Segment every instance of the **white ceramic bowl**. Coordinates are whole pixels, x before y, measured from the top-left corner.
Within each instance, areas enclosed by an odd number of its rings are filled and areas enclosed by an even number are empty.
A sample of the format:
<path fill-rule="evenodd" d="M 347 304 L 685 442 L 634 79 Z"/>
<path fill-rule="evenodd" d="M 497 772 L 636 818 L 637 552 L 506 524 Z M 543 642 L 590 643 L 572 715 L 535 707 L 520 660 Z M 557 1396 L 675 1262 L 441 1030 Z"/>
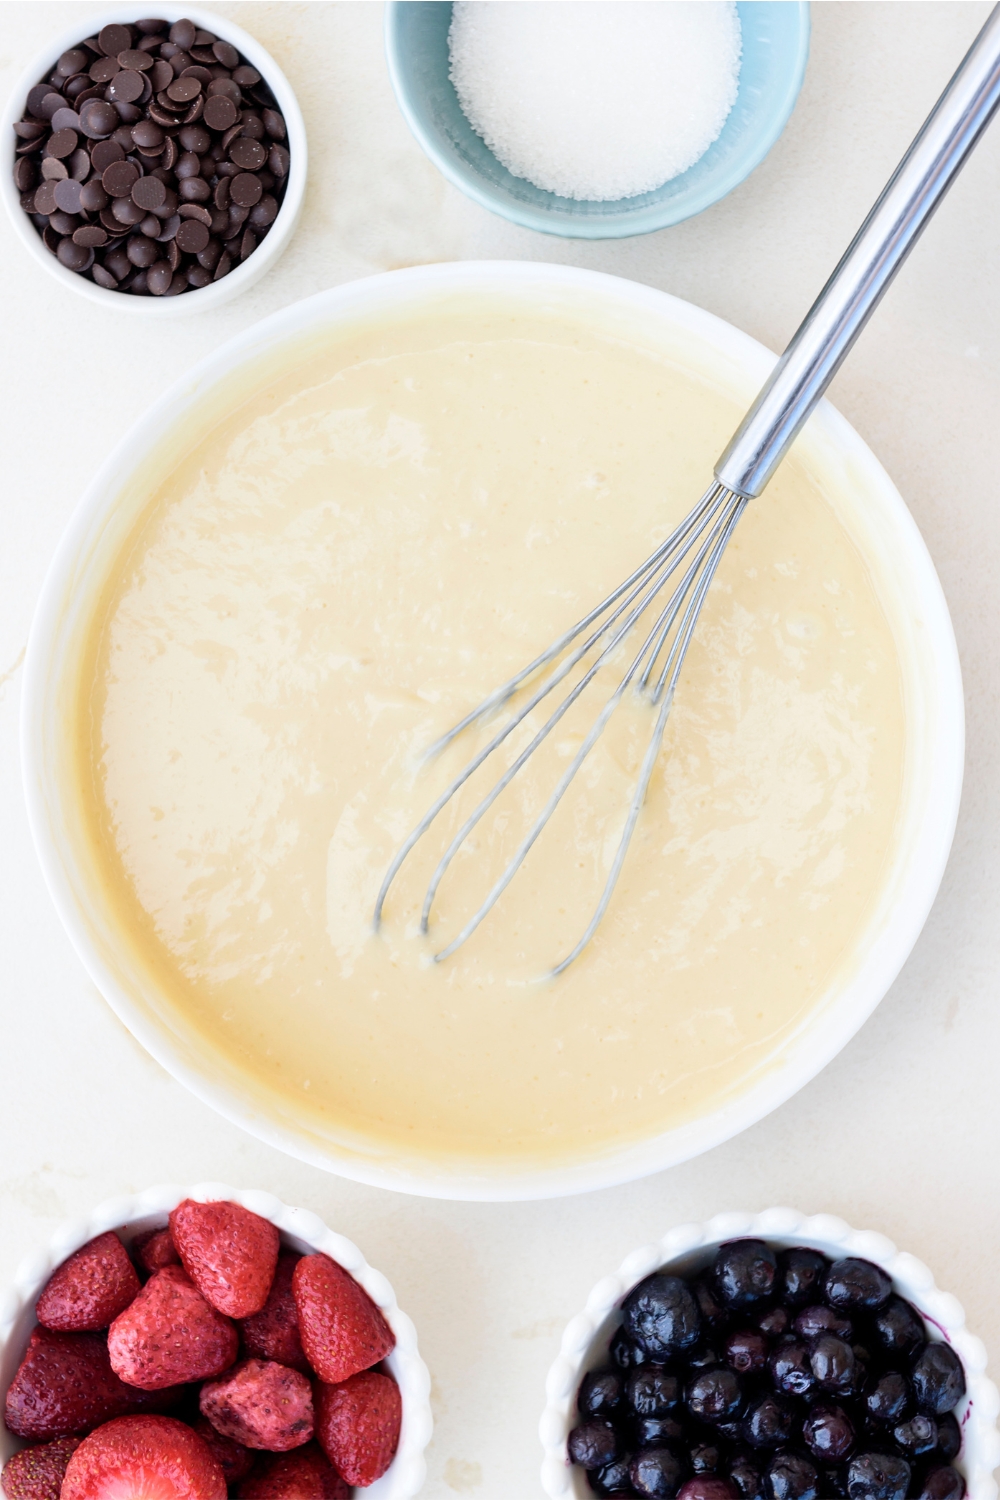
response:
<path fill-rule="evenodd" d="M 992 1473 L 1000 1462 L 1000 1435 L 996 1426 L 1000 1397 L 996 1386 L 986 1375 L 986 1351 L 982 1341 L 967 1330 L 963 1308 L 954 1296 L 937 1288 L 930 1269 L 877 1232 L 852 1230 L 843 1220 L 827 1214 L 808 1217 L 788 1208 L 774 1208 L 759 1214 L 723 1213 L 703 1224 L 685 1224 L 672 1229 L 657 1242 L 633 1251 L 616 1271 L 598 1282 L 589 1295 L 585 1309 L 570 1321 L 563 1334 L 561 1352 L 548 1373 L 546 1384 L 547 1403 L 538 1428 L 545 1455 L 542 1470 L 543 1490 L 553 1500 L 593 1500 L 582 1469 L 569 1465 L 566 1449 L 567 1436 L 577 1421 L 575 1399 L 582 1375 L 606 1362 L 609 1341 L 620 1321 L 620 1303 L 635 1284 L 660 1268 L 687 1275 L 707 1266 L 721 1242 L 748 1236 L 762 1238 L 777 1248 L 804 1244 L 834 1257 L 857 1256 L 878 1264 L 892 1277 L 894 1292 L 911 1302 L 927 1321 L 931 1339 L 950 1342 L 963 1363 L 968 1391 L 955 1413 L 963 1431 L 963 1447 L 955 1465 L 966 1477 L 968 1500 L 995 1500 L 999 1489 Z"/>
<path fill-rule="evenodd" d="M 307 141 L 301 110 L 288 81 L 270 54 L 244 30 L 213 12 L 171 3 L 155 8 L 155 15 L 172 23 L 184 17 L 236 47 L 270 86 L 287 127 L 290 164 L 287 187 L 277 217 L 254 253 L 219 282 L 178 297 L 132 296 L 106 289 L 67 269 L 48 251 L 30 218 L 21 208 L 19 195 L 12 179 L 15 142 L 12 125 L 22 117 L 28 90 L 50 72 L 63 52 L 110 23 L 133 23 L 145 14 L 140 5 L 119 5 L 94 15 L 89 14 L 54 38 L 21 74 L 0 115 L 0 193 L 17 236 L 39 264 L 62 285 L 104 306 L 155 318 L 170 318 L 210 310 L 228 301 L 260 279 L 282 254 L 294 231 L 302 208 L 307 171 Z"/>
<path fill-rule="evenodd" d="M 54 1269 L 83 1244 L 107 1230 L 117 1230 L 127 1245 L 143 1231 L 166 1226 L 170 1211 L 187 1197 L 202 1202 L 229 1200 L 275 1223 L 285 1247 L 304 1253 L 322 1251 L 343 1266 L 377 1304 L 396 1336 L 396 1346 L 384 1363 L 399 1385 L 402 1399 L 402 1425 L 398 1450 L 385 1476 L 362 1492 L 373 1500 L 409 1500 L 420 1492 L 427 1474 L 424 1453 L 432 1433 L 429 1372 L 419 1354 L 415 1326 L 399 1308 L 391 1285 L 382 1273 L 369 1266 L 358 1247 L 342 1235 L 330 1230 L 314 1212 L 287 1206 L 268 1191 L 236 1190 L 224 1184 L 205 1183 L 186 1190 L 172 1186 L 153 1187 L 136 1195 L 108 1200 L 94 1209 L 88 1218 L 66 1222 L 54 1233 L 45 1249 L 21 1262 L 12 1287 L 0 1305 L 0 1404 L 18 1367 L 36 1320 L 34 1310 L 37 1298 Z M 24 1445 L 7 1431 L 0 1419 L 0 1465 Z"/>
<path fill-rule="evenodd" d="M 127 1027 L 171 1073 L 234 1121 L 274 1145 L 318 1166 L 374 1185 L 440 1197 L 492 1200 L 546 1197 L 614 1184 L 671 1166 L 728 1139 L 772 1110 L 813 1077 L 859 1029 L 897 976 L 928 914 L 947 860 L 958 808 L 963 762 L 963 704 L 957 650 L 944 596 L 922 538 L 891 480 L 849 424 L 824 402 L 798 439 L 798 451 L 827 476 L 838 507 L 870 567 L 899 648 L 908 730 L 906 762 L 896 838 L 882 888 L 847 968 L 775 1059 L 733 1099 L 677 1128 L 591 1157 L 553 1164 L 443 1161 L 326 1133 L 261 1099 L 235 1065 L 213 1058 L 140 973 L 94 871 L 76 797 L 65 706 L 71 701 L 80 645 L 95 597 L 164 464 L 177 462 L 176 433 L 192 444 L 221 416 L 211 396 L 220 381 L 264 363 L 272 370 L 303 340 L 369 317 L 388 318 L 459 297 L 499 295 L 597 320 L 646 347 L 651 339 L 670 357 L 748 406 L 774 364 L 774 355 L 735 328 L 686 302 L 629 281 L 555 264 L 477 262 L 414 267 L 344 285 L 283 309 L 223 346 L 163 395 L 109 457 L 85 492 L 51 565 L 33 624 L 25 665 L 22 753 L 29 817 L 41 864 L 57 909 L 89 975 Z"/>

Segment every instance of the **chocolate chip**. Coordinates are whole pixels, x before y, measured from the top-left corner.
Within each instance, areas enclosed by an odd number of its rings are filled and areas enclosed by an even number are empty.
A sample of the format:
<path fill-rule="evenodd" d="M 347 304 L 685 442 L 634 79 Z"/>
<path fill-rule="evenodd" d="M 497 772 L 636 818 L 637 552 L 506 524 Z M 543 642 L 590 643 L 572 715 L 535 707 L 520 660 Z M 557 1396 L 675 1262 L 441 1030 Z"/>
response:
<path fill-rule="evenodd" d="M 286 128 L 284 120 L 281 114 L 271 109 L 265 108 L 262 112 L 262 121 L 266 132 L 273 140 L 282 141 L 286 138 Z"/>
<path fill-rule="evenodd" d="M 108 237 L 107 233 L 100 225 L 82 225 L 74 231 L 72 238 L 75 244 L 90 248 L 98 248 L 107 243 Z"/>
<path fill-rule="evenodd" d="M 61 93 L 49 90 L 43 98 L 37 111 L 34 111 L 42 118 L 50 121 L 59 109 L 68 107 L 66 99 Z"/>
<path fill-rule="evenodd" d="M 64 129 L 79 130 L 80 126 L 80 120 L 77 111 L 64 105 L 54 113 L 50 122 L 53 131 L 60 131 Z"/>
<path fill-rule="evenodd" d="M 179 180 L 201 176 L 201 159 L 194 151 L 186 151 L 178 159 L 175 169 L 175 174 Z"/>
<path fill-rule="evenodd" d="M 273 145 L 268 155 L 268 167 L 276 178 L 285 178 L 289 172 L 290 159 L 287 149 L 279 145 Z"/>
<path fill-rule="evenodd" d="M 67 164 L 63 161 L 54 157 L 44 157 L 41 164 L 41 175 L 43 180 L 55 182 L 66 178 L 70 175 Z"/>
<path fill-rule="evenodd" d="M 57 65 L 56 71 L 63 77 L 68 78 L 77 74 L 82 70 L 86 69 L 89 59 L 88 53 L 80 48 L 73 48 L 62 54 Z"/>
<path fill-rule="evenodd" d="M 42 233 L 43 242 L 47 250 L 55 256 L 62 238 L 47 220 Z"/>
<path fill-rule="evenodd" d="M 99 179 L 94 178 L 82 185 L 80 199 L 81 209 L 86 212 L 95 213 L 108 206 L 109 197 Z"/>
<path fill-rule="evenodd" d="M 169 63 L 163 60 L 156 60 L 149 75 L 152 88 L 157 93 L 167 89 L 168 85 L 173 81 L 174 75 Z"/>
<path fill-rule="evenodd" d="M 180 180 L 178 188 L 178 194 L 181 201 L 190 202 L 205 202 L 211 198 L 211 189 L 207 181 L 200 177 L 191 177 Z"/>
<path fill-rule="evenodd" d="M 72 235 L 73 231 L 79 226 L 79 216 L 62 210 L 57 207 L 56 211 L 49 217 L 49 226 L 60 235 Z"/>
<path fill-rule="evenodd" d="M 45 180 L 37 189 L 34 195 L 34 212 L 48 216 L 56 210 L 55 189 L 55 182 Z"/>
<path fill-rule="evenodd" d="M 230 159 L 245 172 L 253 172 L 262 167 L 267 159 L 267 153 L 259 141 L 240 136 L 232 144 L 229 151 Z"/>
<path fill-rule="evenodd" d="M 178 208 L 179 216 L 183 219 L 194 219 L 208 227 L 212 226 L 212 213 L 202 205 L 193 203 L 187 203 Z"/>
<path fill-rule="evenodd" d="M 133 203 L 131 197 L 114 198 L 111 204 L 111 213 L 113 217 L 119 224 L 129 227 L 135 227 L 145 216 L 145 210 Z"/>
<path fill-rule="evenodd" d="M 263 124 L 259 116 L 251 113 L 244 113 L 242 120 L 241 136 L 258 142 L 262 140 L 265 134 Z"/>
<path fill-rule="evenodd" d="M 157 261 L 148 268 L 146 275 L 146 282 L 150 292 L 156 295 L 163 295 L 168 288 L 173 276 L 173 270 L 168 261 Z"/>
<path fill-rule="evenodd" d="M 117 290 L 117 282 L 114 276 L 98 263 L 95 263 L 91 270 L 91 274 L 95 283 L 105 289 L 110 290 Z"/>
<path fill-rule="evenodd" d="M 17 136 L 24 141 L 37 141 L 45 132 L 45 125 L 39 120 L 24 120 L 15 123 L 13 128 Z"/>
<path fill-rule="evenodd" d="M 242 94 L 239 86 L 230 79 L 218 77 L 208 86 L 207 93 L 209 97 L 225 97 L 230 99 L 238 108 L 242 102 Z"/>
<path fill-rule="evenodd" d="M 197 29 L 192 21 L 186 19 L 181 19 L 173 24 L 170 28 L 169 35 L 170 41 L 180 48 L 186 50 L 195 44 Z"/>
<path fill-rule="evenodd" d="M 153 121 L 144 118 L 134 125 L 131 132 L 134 143 L 144 151 L 158 151 L 163 149 L 166 139 L 163 129 Z"/>
<path fill-rule="evenodd" d="M 101 50 L 106 56 L 117 58 L 118 54 L 132 46 L 133 37 L 130 28 L 124 25 L 116 24 L 109 24 L 102 28 L 96 39 Z"/>
<path fill-rule="evenodd" d="M 91 149 L 91 159 L 94 170 L 98 173 L 103 174 L 104 170 L 114 162 L 124 160 L 125 152 L 120 144 L 113 139 L 98 141 Z"/>
<path fill-rule="evenodd" d="M 107 98 L 111 101 L 116 103 L 133 103 L 143 94 L 145 86 L 145 80 L 140 72 L 130 69 L 123 69 L 111 81 L 108 87 Z"/>
<path fill-rule="evenodd" d="M 37 179 L 37 170 L 35 162 L 27 157 L 21 157 L 15 164 L 13 177 L 15 186 L 20 193 L 26 192 L 35 186 Z"/>
<path fill-rule="evenodd" d="M 60 159 L 68 157 L 76 150 L 79 138 L 76 131 L 72 129 L 62 129 L 54 132 L 50 137 L 45 148 L 46 154 Z"/>
<path fill-rule="evenodd" d="M 221 131 L 227 130 L 237 122 L 239 114 L 236 104 L 230 98 L 216 94 L 206 99 L 204 110 L 204 121 L 212 130 Z"/>
<path fill-rule="evenodd" d="M 204 223 L 192 219 L 182 221 L 174 242 L 180 250 L 186 253 L 196 255 L 206 247 L 210 238 L 209 229 Z"/>
<path fill-rule="evenodd" d="M 82 182 L 90 175 L 91 167 L 91 160 L 88 153 L 81 146 L 68 159 L 66 164 L 69 171 L 69 175 Z"/>
<path fill-rule="evenodd" d="M 165 243 L 174 238 L 182 222 L 181 218 L 175 213 L 162 222 L 160 233 L 154 237 L 160 242 Z"/>
<path fill-rule="evenodd" d="M 251 172 L 244 172 L 231 179 L 230 190 L 232 201 L 240 207 L 249 209 L 259 201 L 262 195 L 262 186 L 259 179 Z"/>
<path fill-rule="evenodd" d="M 131 189 L 131 197 L 133 202 L 145 211 L 154 211 L 163 205 L 166 199 L 167 190 L 165 185 L 159 178 L 150 175 L 142 177 L 133 183 Z"/>
<path fill-rule="evenodd" d="M 72 177 L 56 182 L 54 195 L 58 209 L 69 214 L 79 214 L 81 207 L 81 184 Z"/>
<path fill-rule="evenodd" d="M 27 111 L 32 115 L 40 118 L 42 102 L 48 94 L 52 92 L 51 87 L 47 82 L 32 87 L 29 91 L 27 97 Z"/>
<path fill-rule="evenodd" d="M 93 62 L 89 70 L 89 76 L 94 83 L 101 84 L 108 84 L 121 70 L 116 58 L 112 57 L 100 57 Z"/>
<path fill-rule="evenodd" d="M 240 57 L 236 48 L 224 40 L 217 40 L 213 45 L 212 49 L 217 60 L 223 66 L 230 69 L 235 68 L 240 65 Z"/>
<path fill-rule="evenodd" d="M 81 131 L 90 138 L 99 139 L 109 136 L 119 125 L 119 116 L 113 105 L 101 100 L 90 100 L 80 109 Z"/>
<path fill-rule="evenodd" d="M 130 263 L 137 267 L 148 268 L 155 264 L 160 258 L 161 253 L 158 246 L 154 240 L 139 233 L 131 236 L 127 242 L 126 251 Z"/>
<path fill-rule="evenodd" d="M 232 75 L 233 81 L 237 83 L 241 89 L 253 87 L 261 81 L 261 75 L 252 66 L 244 64 L 233 68 Z"/>
<path fill-rule="evenodd" d="M 202 84 L 200 80 L 187 74 L 175 79 L 168 87 L 166 91 L 172 101 L 179 103 L 188 103 L 195 99 L 202 91 Z"/>
<path fill-rule="evenodd" d="M 227 252 L 223 252 L 216 266 L 213 277 L 213 281 L 218 281 L 228 274 L 232 266 L 232 256 Z"/>
<path fill-rule="evenodd" d="M 102 175 L 102 185 L 112 198 L 124 198 L 131 194 L 133 185 L 139 178 L 139 168 L 128 160 L 113 162 Z"/>
<path fill-rule="evenodd" d="M 143 72 L 152 69 L 154 62 L 148 51 L 144 51 L 132 48 L 127 48 L 117 55 L 117 60 L 121 69 L 136 70 Z"/>
<path fill-rule="evenodd" d="M 57 257 L 62 264 L 72 271 L 79 272 L 88 268 L 93 263 L 94 255 L 93 249 L 77 244 L 70 238 L 63 238 L 59 244 L 57 251 Z"/>

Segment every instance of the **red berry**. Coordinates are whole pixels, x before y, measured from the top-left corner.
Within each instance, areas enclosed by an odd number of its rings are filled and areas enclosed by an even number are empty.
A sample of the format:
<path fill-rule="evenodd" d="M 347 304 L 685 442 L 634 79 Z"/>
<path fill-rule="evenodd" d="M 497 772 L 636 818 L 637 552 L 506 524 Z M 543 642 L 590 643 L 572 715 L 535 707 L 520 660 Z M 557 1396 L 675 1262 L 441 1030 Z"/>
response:
<path fill-rule="evenodd" d="M 111 1367 L 106 1341 L 101 1335 L 63 1333 L 35 1327 L 21 1363 L 6 1393 L 5 1422 L 10 1431 L 29 1441 L 41 1441 L 86 1432 L 107 1420 L 141 1409 L 160 1409 L 176 1400 L 176 1393 L 152 1396 L 121 1381 Z"/>
<path fill-rule="evenodd" d="M 309 1362 L 322 1380 L 328 1383 L 339 1382 L 378 1363 L 395 1347 L 395 1337 L 375 1303 L 343 1268 L 326 1255 L 304 1256 L 294 1268 L 292 1281 L 301 1341 Z"/>
<path fill-rule="evenodd" d="M 201 1437 L 220 1466 L 228 1484 L 232 1485 L 249 1474 L 254 1465 L 256 1455 L 249 1449 L 218 1432 L 204 1416 L 198 1415 L 193 1424 L 193 1429 Z"/>
<path fill-rule="evenodd" d="M 113 1322 L 107 1338 L 112 1367 L 123 1380 L 144 1390 L 154 1390 L 215 1376 L 233 1364 L 237 1356 L 238 1338 L 235 1325 L 210 1306 L 181 1266 L 168 1266 L 153 1275 L 130 1306 Z"/>
<path fill-rule="evenodd" d="M 82 1442 L 69 1461 L 60 1500 L 226 1500 L 227 1488 L 222 1470 L 201 1438 L 187 1425 L 167 1417 L 138 1416 L 119 1418 L 99 1428 Z"/>
<path fill-rule="evenodd" d="M 349 1484 L 362 1487 L 370 1485 L 388 1469 L 398 1446 L 402 1411 L 399 1389 L 394 1380 L 379 1372 L 368 1369 L 336 1385 L 320 1384 L 317 1389 L 316 1436 L 331 1463 Z"/>
<path fill-rule="evenodd" d="M 273 1282 L 266 1302 L 262 1310 L 241 1321 L 240 1329 L 243 1351 L 247 1355 L 270 1359 L 307 1374 L 312 1373 L 301 1344 L 292 1283 L 294 1269 L 301 1257 L 292 1252 L 282 1251 L 279 1256 Z"/>
<path fill-rule="evenodd" d="M 49 1279 L 36 1304 L 36 1316 L 41 1324 L 53 1330 L 82 1332 L 104 1329 L 131 1303 L 140 1289 L 139 1279 L 122 1242 L 115 1233 L 109 1231 L 89 1241 L 61 1264 Z"/>
<path fill-rule="evenodd" d="M 247 1358 L 220 1378 L 203 1384 L 200 1395 L 200 1410 L 217 1431 L 249 1448 L 282 1452 L 302 1446 L 312 1438 L 314 1426 L 312 1390 L 309 1380 L 303 1374 L 271 1361 Z"/>
<path fill-rule="evenodd" d="M 276 1227 L 268 1221 L 236 1204 L 226 1201 L 203 1203 L 185 1200 L 170 1214 L 170 1230 L 185 1270 L 209 1303 L 219 1311 L 232 1318 L 243 1318 L 260 1311 L 265 1305 L 275 1272 L 280 1240 Z"/>
<path fill-rule="evenodd" d="M 277 1455 L 266 1460 L 260 1471 L 241 1483 L 236 1492 L 241 1500 L 350 1500 L 352 1489 L 337 1473 L 315 1442 L 288 1454 Z"/>
<path fill-rule="evenodd" d="M 24 1449 L 12 1456 L 4 1466 L 0 1480 L 0 1488 L 8 1500 L 59 1500 L 62 1483 L 70 1457 L 81 1441 L 78 1437 L 66 1437 L 38 1447 Z"/>
<path fill-rule="evenodd" d="M 132 1243 L 132 1251 L 145 1271 L 152 1274 L 170 1264 L 180 1264 L 180 1257 L 174 1244 L 169 1228 L 149 1231 L 137 1237 Z"/>

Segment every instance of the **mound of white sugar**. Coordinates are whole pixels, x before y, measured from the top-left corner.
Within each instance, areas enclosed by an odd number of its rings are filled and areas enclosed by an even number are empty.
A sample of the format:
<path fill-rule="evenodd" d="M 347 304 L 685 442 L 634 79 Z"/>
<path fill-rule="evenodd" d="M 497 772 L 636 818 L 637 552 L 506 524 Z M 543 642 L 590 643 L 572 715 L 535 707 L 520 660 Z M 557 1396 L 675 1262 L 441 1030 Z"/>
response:
<path fill-rule="evenodd" d="M 736 5 L 708 0 L 638 0 L 460 0 L 454 6 L 449 37 L 452 79 L 462 108 L 474 129 L 508 170 L 541 188 L 575 199 L 612 200 L 652 190 L 692 166 L 719 135 L 737 96 L 742 35 Z"/>

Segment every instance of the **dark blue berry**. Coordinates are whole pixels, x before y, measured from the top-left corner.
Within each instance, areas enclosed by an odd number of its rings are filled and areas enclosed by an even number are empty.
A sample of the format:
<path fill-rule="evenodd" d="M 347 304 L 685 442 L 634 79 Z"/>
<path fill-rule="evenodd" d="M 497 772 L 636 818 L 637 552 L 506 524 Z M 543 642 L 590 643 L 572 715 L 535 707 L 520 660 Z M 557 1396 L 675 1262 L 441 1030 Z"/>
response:
<path fill-rule="evenodd" d="M 783 1344 L 771 1354 L 768 1365 L 772 1380 L 777 1390 L 785 1394 L 804 1396 L 814 1389 L 816 1383 L 811 1366 L 809 1349 L 805 1341 L 795 1340 Z"/>
<path fill-rule="evenodd" d="M 846 1500 L 847 1495 L 846 1478 L 846 1470 L 842 1467 L 829 1466 L 821 1468 L 820 1479 L 820 1485 L 821 1493 L 825 1500 Z"/>
<path fill-rule="evenodd" d="M 810 1410 L 803 1424 L 802 1437 L 811 1452 L 822 1463 L 835 1464 L 847 1459 L 855 1446 L 855 1433 L 851 1422 L 842 1407 L 825 1405 L 817 1403 Z"/>
<path fill-rule="evenodd" d="M 893 1439 L 905 1457 L 909 1460 L 914 1459 L 930 1452 L 937 1447 L 938 1437 L 937 1425 L 933 1418 L 923 1413 L 918 1413 L 907 1421 L 896 1425 L 892 1431 Z"/>
<path fill-rule="evenodd" d="M 876 1453 L 858 1454 L 849 1462 L 847 1472 L 847 1488 L 849 1500 L 905 1500 L 911 1475 L 910 1465 L 903 1459 L 895 1455 Z"/>
<path fill-rule="evenodd" d="M 723 1362 L 718 1352 L 711 1345 L 701 1345 L 687 1355 L 687 1365 L 692 1372 L 716 1367 Z"/>
<path fill-rule="evenodd" d="M 898 1297 L 892 1295 L 874 1317 L 873 1326 L 876 1340 L 883 1350 L 907 1358 L 913 1357 L 926 1341 L 927 1336 L 925 1327 L 919 1316 L 909 1303 Z"/>
<path fill-rule="evenodd" d="M 726 1363 L 739 1374 L 757 1373 L 765 1368 L 770 1347 L 767 1338 L 761 1331 L 744 1329 L 731 1333 L 725 1341 L 724 1352 Z"/>
<path fill-rule="evenodd" d="M 701 1330 L 701 1320 L 697 1303 L 688 1285 L 678 1277 L 657 1273 L 640 1282 L 628 1295 L 623 1304 L 623 1321 L 627 1334 L 654 1359 L 662 1361 L 696 1344 Z"/>
<path fill-rule="evenodd" d="M 702 1474 L 688 1479 L 678 1493 L 677 1500 L 736 1500 L 737 1492 L 728 1480 L 718 1475 Z"/>
<path fill-rule="evenodd" d="M 807 1458 L 794 1452 L 785 1452 L 775 1455 L 764 1477 L 765 1492 L 769 1500 L 817 1500 L 819 1476 L 815 1465 Z"/>
<path fill-rule="evenodd" d="M 629 1476 L 634 1490 L 646 1500 L 674 1500 L 684 1479 L 684 1470 L 680 1461 L 670 1449 L 658 1448 L 642 1451 L 633 1457 L 629 1466 Z"/>
<path fill-rule="evenodd" d="M 623 1404 L 625 1380 L 620 1370 L 604 1369 L 592 1372 L 585 1376 L 578 1395 L 578 1407 L 581 1417 L 609 1417 Z"/>
<path fill-rule="evenodd" d="M 909 1383 L 899 1371 L 889 1371 L 869 1385 L 863 1396 L 863 1403 L 867 1412 L 875 1421 L 885 1424 L 895 1424 L 906 1415 L 912 1404 L 912 1398 Z"/>
<path fill-rule="evenodd" d="M 616 1430 L 608 1423 L 594 1420 L 579 1425 L 570 1432 L 567 1445 L 570 1458 L 572 1462 L 586 1469 L 598 1469 L 610 1463 L 620 1455 L 620 1443 Z"/>
<path fill-rule="evenodd" d="M 681 1392 L 680 1383 L 677 1376 L 666 1372 L 662 1366 L 647 1365 L 639 1369 L 630 1371 L 626 1379 L 625 1394 L 628 1406 L 639 1416 L 663 1416 L 676 1407 L 680 1400 Z"/>
<path fill-rule="evenodd" d="M 741 1500 L 764 1500 L 763 1481 L 760 1469 L 749 1454 L 743 1453 L 737 1455 L 730 1464 L 730 1481 L 735 1487 Z"/>
<path fill-rule="evenodd" d="M 786 1333 L 790 1329 L 791 1319 L 788 1309 L 783 1306 L 775 1306 L 751 1317 L 757 1328 L 769 1338 L 776 1338 Z"/>
<path fill-rule="evenodd" d="M 722 1450 L 718 1444 L 710 1441 L 705 1441 L 694 1444 L 689 1450 L 689 1466 L 693 1474 L 717 1473 L 722 1467 L 723 1463 Z"/>
<path fill-rule="evenodd" d="M 966 1487 L 964 1477 L 950 1466 L 941 1466 L 929 1470 L 923 1479 L 918 1496 L 918 1500 L 961 1500 L 965 1493 Z"/>
<path fill-rule="evenodd" d="M 697 1302 L 703 1325 L 710 1329 L 722 1329 L 728 1321 L 729 1314 L 708 1282 L 702 1277 L 693 1283 L 691 1288 Z"/>
<path fill-rule="evenodd" d="M 628 1336 L 624 1330 L 620 1329 L 612 1339 L 609 1351 L 612 1361 L 619 1369 L 627 1371 L 644 1365 L 650 1362 L 650 1356 L 632 1340 Z"/>
<path fill-rule="evenodd" d="M 683 1443 L 686 1436 L 684 1425 L 675 1417 L 670 1415 L 634 1417 L 629 1425 L 630 1446 L 635 1449 Z"/>
<path fill-rule="evenodd" d="M 589 1472 L 587 1476 L 589 1485 L 592 1491 L 599 1496 L 634 1496 L 629 1473 L 629 1461 L 625 1458 L 616 1460 L 600 1469 Z"/>
<path fill-rule="evenodd" d="M 731 1368 L 718 1366 L 699 1373 L 688 1385 L 685 1394 L 685 1400 L 688 1410 L 696 1417 L 707 1422 L 723 1422 L 729 1420 L 739 1411 L 742 1395 L 739 1379 Z"/>
<path fill-rule="evenodd" d="M 965 1393 L 966 1385 L 962 1363 L 949 1344 L 933 1343 L 927 1345 L 912 1367 L 911 1378 L 918 1408 L 935 1415 L 943 1414 L 953 1409 Z"/>
<path fill-rule="evenodd" d="M 812 1342 L 810 1350 L 810 1366 L 818 1386 L 824 1390 L 842 1394 L 850 1394 L 854 1389 L 858 1374 L 858 1369 L 853 1350 L 850 1345 L 832 1334 L 822 1334 Z"/>
<path fill-rule="evenodd" d="M 804 1305 L 819 1298 L 822 1294 L 822 1286 L 829 1263 L 828 1258 L 817 1251 L 804 1247 L 793 1247 L 782 1252 L 778 1259 L 779 1269 L 779 1281 L 776 1289 L 784 1302 L 792 1307 Z"/>
<path fill-rule="evenodd" d="M 727 1243 L 719 1249 L 713 1267 L 713 1281 L 723 1302 L 729 1309 L 746 1308 L 770 1299 L 775 1289 L 777 1277 L 777 1259 L 774 1251 L 761 1240 L 745 1239 Z"/>
<path fill-rule="evenodd" d="M 826 1274 L 825 1283 L 825 1297 L 831 1306 L 850 1312 L 863 1311 L 873 1311 L 883 1306 L 892 1294 L 891 1278 L 878 1266 L 859 1258 L 844 1258 L 833 1263 Z"/>
<path fill-rule="evenodd" d="M 945 1463 L 949 1463 L 958 1456 L 961 1448 L 961 1430 L 957 1421 L 952 1413 L 947 1413 L 940 1416 L 937 1421 L 938 1433 L 938 1452 Z"/>
<path fill-rule="evenodd" d="M 825 1333 L 832 1334 L 848 1342 L 852 1342 L 854 1337 L 853 1323 L 848 1318 L 830 1308 L 823 1305 L 815 1304 L 805 1308 L 796 1315 L 794 1329 L 799 1336 L 809 1341 Z"/>
<path fill-rule="evenodd" d="M 768 1394 L 750 1408 L 744 1420 L 743 1427 L 747 1443 L 756 1448 L 776 1447 L 788 1441 L 794 1426 L 794 1411 L 788 1402 Z"/>

